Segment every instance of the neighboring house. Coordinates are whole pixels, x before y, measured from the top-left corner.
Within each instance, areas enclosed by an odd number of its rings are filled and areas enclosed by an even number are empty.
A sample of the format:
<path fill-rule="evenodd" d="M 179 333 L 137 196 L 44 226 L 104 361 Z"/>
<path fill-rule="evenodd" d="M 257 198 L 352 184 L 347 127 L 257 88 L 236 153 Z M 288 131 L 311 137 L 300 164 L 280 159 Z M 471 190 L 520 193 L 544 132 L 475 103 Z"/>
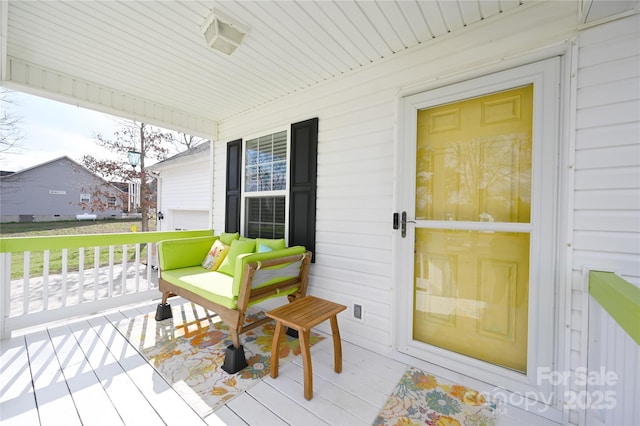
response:
<path fill-rule="evenodd" d="M 113 186 L 117 188 L 125 194 L 126 200 L 123 205 L 123 212 L 129 215 L 136 215 L 140 213 L 141 202 L 140 195 L 140 183 L 138 178 L 136 181 L 130 182 L 110 182 Z M 148 198 L 151 203 L 149 215 L 155 214 L 155 207 L 157 200 L 157 181 L 155 176 L 148 174 L 147 177 L 149 183 L 148 190 L 152 192 Z"/>
<path fill-rule="evenodd" d="M 590 303 L 587 268 L 615 271 L 635 286 L 640 286 L 640 27 L 639 2 L 585 1 L 512 2 L 299 2 L 288 8 L 269 2 L 217 2 L 248 21 L 247 49 L 215 61 L 182 38 L 194 22 L 182 22 L 171 42 L 191 55 L 176 70 L 161 57 L 171 74 L 160 86 L 146 86 L 151 79 L 139 68 L 117 66 L 114 77 L 95 87 L 84 54 L 64 70 L 83 69 L 70 77 L 55 71 L 67 65 L 48 61 L 48 51 L 35 66 L 32 52 L 19 49 L 21 38 L 11 44 L 10 77 L 14 87 L 103 109 L 119 107 L 122 115 L 144 115 L 183 130 L 191 117 L 193 132 L 213 139 L 210 156 L 186 156 L 155 169 L 161 173 L 161 209 L 176 216 L 162 228 L 198 227 L 208 213 L 214 233 L 239 231 L 244 236 L 285 237 L 289 244 L 303 244 L 314 252 L 308 292 L 349 306 L 339 319 L 342 339 L 448 377 L 468 376 L 514 397 L 511 403 L 526 408 L 537 399 L 537 414 L 556 422 L 585 424 L 595 418 L 579 395 L 592 398 L 587 386 L 567 377 L 588 365 L 587 354 L 604 343 L 589 339 Z M 615 402 L 637 413 L 638 345 L 620 345 L 614 337 L 608 352 L 619 377 L 629 376 L 631 386 L 617 392 Z M 16 2 L 15 13 L 26 20 L 29 2 Z M 148 96 L 134 96 L 134 87 L 156 87 Z M 208 10 L 180 9 L 194 21 Z M 104 39 L 116 45 L 122 31 L 112 31 Z M 96 58 L 112 50 L 122 59 L 120 50 L 97 47 Z M 206 102 L 180 115 L 171 108 L 188 110 L 202 98 Z M 80 13 L 74 19 L 95 18 L 93 10 Z M 111 65 L 92 58 L 95 71 Z M 483 15 L 468 25 L 460 16 Z M 191 95 L 170 95 L 188 85 Z M 592 17 L 591 12 L 604 9 L 612 11 Z M 124 86 L 139 73 L 144 78 Z M 426 14 L 433 26 L 425 31 Z M 219 88 L 218 98 L 206 91 Z M 457 27 L 447 31 L 442 21 Z M 308 45 L 297 49 L 298 38 Z M 154 43 L 139 43 L 147 50 Z"/>
<path fill-rule="evenodd" d="M 210 229 L 211 218 L 212 184 L 210 142 L 205 142 L 167 159 L 146 168 L 157 175 L 157 231 L 191 229 Z"/>
<path fill-rule="evenodd" d="M 50 161 L 0 178 L 1 191 L 0 195 L 1 211 L 0 222 L 22 222 L 68 220 L 76 220 L 78 214 L 94 214 L 98 219 L 107 218 L 120 218 L 122 214 L 123 192 L 68 157 L 64 156 Z"/>

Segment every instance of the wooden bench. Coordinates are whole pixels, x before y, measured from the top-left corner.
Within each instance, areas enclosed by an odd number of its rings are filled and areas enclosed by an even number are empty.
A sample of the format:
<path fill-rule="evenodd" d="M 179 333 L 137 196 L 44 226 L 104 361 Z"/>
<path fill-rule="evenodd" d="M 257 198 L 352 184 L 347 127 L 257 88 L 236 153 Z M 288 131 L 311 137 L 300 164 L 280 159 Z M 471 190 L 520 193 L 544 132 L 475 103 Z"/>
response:
<path fill-rule="evenodd" d="M 235 273 L 231 276 L 203 268 L 200 263 L 217 237 L 212 236 L 162 241 L 158 246 L 160 265 L 159 290 L 162 294 L 162 300 L 157 308 L 155 320 L 160 321 L 173 317 L 168 299 L 173 296 L 180 296 L 216 313 L 228 327 L 233 344 L 226 349 L 223 369 L 231 375 L 247 366 L 243 348 L 240 341 L 240 335 L 271 320 L 267 318 L 245 324 L 245 317 L 248 307 L 270 298 L 287 296 L 289 301 L 301 298 L 306 294 L 309 267 L 312 253 L 299 246 L 262 253 L 251 253 L 238 256 L 234 266 Z"/>

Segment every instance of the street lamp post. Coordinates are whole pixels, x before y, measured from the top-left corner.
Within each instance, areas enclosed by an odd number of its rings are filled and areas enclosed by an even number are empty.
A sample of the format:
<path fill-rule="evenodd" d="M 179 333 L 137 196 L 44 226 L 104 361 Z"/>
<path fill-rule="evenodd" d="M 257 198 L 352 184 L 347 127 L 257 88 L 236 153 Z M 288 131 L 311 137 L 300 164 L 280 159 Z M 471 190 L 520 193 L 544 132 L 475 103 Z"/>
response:
<path fill-rule="evenodd" d="M 137 193 L 135 186 L 135 182 L 132 180 L 130 184 L 129 192 L 128 197 L 128 209 L 130 213 L 132 211 L 131 206 L 136 207 Z M 128 160 L 135 172 L 137 166 L 140 162 L 141 157 L 141 153 L 131 149 L 128 153 Z"/>

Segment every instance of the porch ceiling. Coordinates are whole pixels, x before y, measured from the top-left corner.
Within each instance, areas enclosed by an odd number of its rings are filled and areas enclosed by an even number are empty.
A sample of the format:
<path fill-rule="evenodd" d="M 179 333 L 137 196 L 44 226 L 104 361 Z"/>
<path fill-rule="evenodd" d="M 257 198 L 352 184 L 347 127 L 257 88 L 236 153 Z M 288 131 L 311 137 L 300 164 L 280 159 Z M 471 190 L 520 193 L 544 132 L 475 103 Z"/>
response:
<path fill-rule="evenodd" d="M 3 32 L 2 79 L 15 88 L 104 111 L 174 127 L 189 128 L 197 133 L 215 132 L 215 123 L 273 100 L 358 69 L 397 53 L 518 6 L 521 1 L 503 0 L 454 1 L 280 1 L 32 1 L 10 0 L 3 3 Z M 236 19 L 251 29 L 241 45 L 230 57 L 206 47 L 200 28 L 212 8 Z"/>
<path fill-rule="evenodd" d="M 343 1 L 83 1 L 32 1 L 10 0 L 2 2 L 0 57 L 3 84 L 27 92 L 208 137 L 215 137 L 217 122 L 322 82 L 360 69 L 388 57 L 527 3 L 519 0 Z M 230 57 L 206 47 L 200 27 L 213 7 L 250 28 L 241 46 Z"/>

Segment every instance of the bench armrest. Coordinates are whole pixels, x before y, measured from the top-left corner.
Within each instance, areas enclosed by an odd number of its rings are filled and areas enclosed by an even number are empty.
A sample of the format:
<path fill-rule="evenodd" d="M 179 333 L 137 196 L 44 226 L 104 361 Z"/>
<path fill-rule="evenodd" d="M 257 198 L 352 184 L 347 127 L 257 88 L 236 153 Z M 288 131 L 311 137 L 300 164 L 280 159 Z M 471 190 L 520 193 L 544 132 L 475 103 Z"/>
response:
<path fill-rule="evenodd" d="M 306 252 L 305 246 L 294 246 L 288 248 L 262 253 L 254 253 L 242 255 L 237 258 L 235 269 L 233 288 L 234 294 L 238 294 L 240 293 L 243 280 L 243 276 L 246 271 L 247 264 L 258 262 L 268 262 L 272 261 L 277 262 L 278 259 L 287 257 L 289 256 L 302 254 Z M 291 263 L 287 262 L 272 267 L 275 269 L 281 268 Z M 282 276 L 283 280 L 287 278 L 286 276 Z"/>

